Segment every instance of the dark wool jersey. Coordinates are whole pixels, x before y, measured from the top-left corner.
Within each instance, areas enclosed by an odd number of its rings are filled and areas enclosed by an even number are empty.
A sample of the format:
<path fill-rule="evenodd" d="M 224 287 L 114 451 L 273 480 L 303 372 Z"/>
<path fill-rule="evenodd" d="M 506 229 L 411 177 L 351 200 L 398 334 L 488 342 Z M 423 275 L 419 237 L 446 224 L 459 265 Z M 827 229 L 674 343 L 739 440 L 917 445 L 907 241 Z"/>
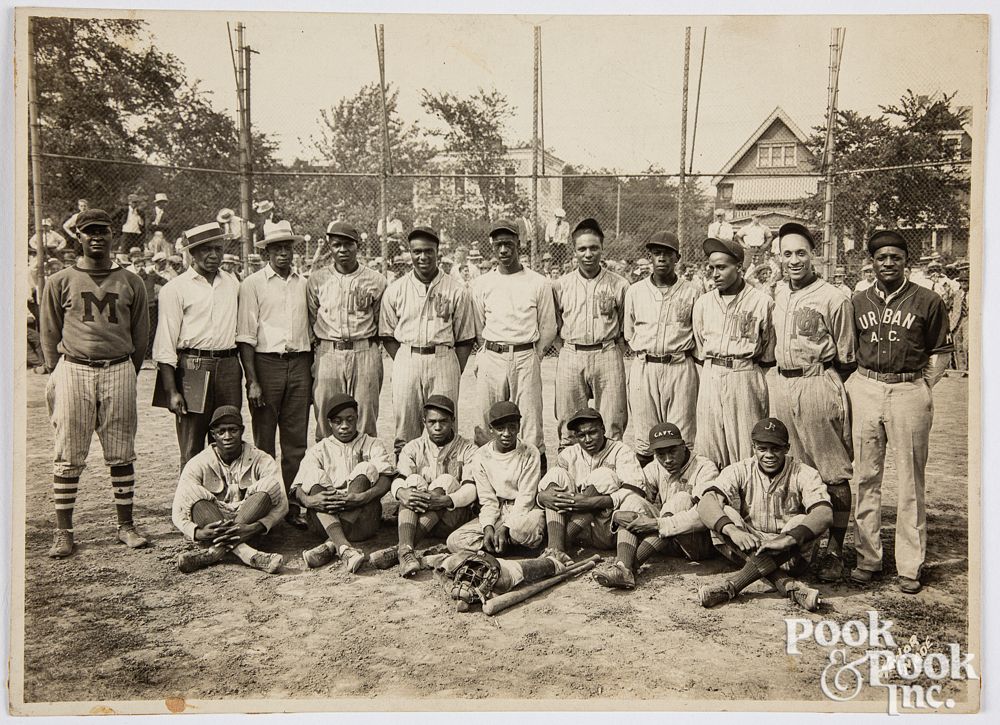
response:
<path fill-rule="evenodd" d="M 930 356 L 951 351 L 953 347 L 949 331 L 949 318 L 946 306 L 939 294 L 907 280 L 897 292 L 884 299 L 875 285 L 853 295 L 853 302 L 857 340 L 856 358 L 859 366 L 882 373 L 920 372 L 926 365 Z"/>
<path fill-rule="evenodd" d="M 83 270 L 75 266 L 60 270 L 46 281 L 40 313 L 42 346 L 46 364 L 53 368 L 60 355 L 86 359 L 109 360 L 145 350 L 148 343 L 149 329 L 146 288 L 142 280 L 135 274 L 116 265 L 107 270 Z"/>

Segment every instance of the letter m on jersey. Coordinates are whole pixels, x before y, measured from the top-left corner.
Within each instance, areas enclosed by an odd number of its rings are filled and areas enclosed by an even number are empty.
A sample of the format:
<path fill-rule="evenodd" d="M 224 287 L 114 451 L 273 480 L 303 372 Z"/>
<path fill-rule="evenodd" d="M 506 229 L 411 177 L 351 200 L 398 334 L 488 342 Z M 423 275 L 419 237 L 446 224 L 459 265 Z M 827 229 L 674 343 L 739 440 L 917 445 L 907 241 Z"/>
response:
<path fill-rule="evenodd" d="M 104 313 L 106 307 L 108 310 L 108 322 L 114 324 L 118 323 L 116 303 L 119 296 L 118 293 L 109 292 L 99 299 L 93 292 L 87 291 L 80 293 L 84 303 L 84 312 L 83 321 L 87 322 L 91 322 L 95 320 L 94 308 L 96 307 L 98 314 Z"/>

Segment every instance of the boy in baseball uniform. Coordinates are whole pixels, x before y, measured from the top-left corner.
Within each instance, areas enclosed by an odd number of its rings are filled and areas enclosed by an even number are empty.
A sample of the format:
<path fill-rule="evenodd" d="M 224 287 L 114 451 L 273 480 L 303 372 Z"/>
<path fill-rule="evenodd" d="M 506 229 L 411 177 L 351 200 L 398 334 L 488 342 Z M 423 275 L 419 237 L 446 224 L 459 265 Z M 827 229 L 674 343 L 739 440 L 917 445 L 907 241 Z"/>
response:
<path fill-rule="evenodd" d="M 533 549 L 541 545 L 545 530 L 545 512 L 535 503 L 541 474 L 538 449 L 532 444 L 519 440 L 518 435 L 521 428 L 521 412 L 515 404 L 508 401 L 500 401 L 491 406 L 487 416 L 493 439 L 477 451 L 471 466 L 480 507 L 479 516 L 455 531 L 447 539 L 447 547 L 451 552 L 484 550 L 498 555 L 510 550 L 511 544 Z"/>
<path fill-rule="evenodd" d="M 595 570 L 595 579 L 602 587 L 630 589 L 635 588 L 635 574 L 644 563 L 658 553 L 695 561 L 710 558 L 715 553 L 710 534 L 698 515 L 696 491 L 700 491 L 718 476 L 718 470 L 714 463 L 691 452 L 678 426 L 666 421 L 653 427 L 648 435 L 648 445 L 655 458 L 642 470 L 645 487 L 644 495 L 628 488 L 621 491 L 613 519 L 617 529 L 617 561 Z"/>
<path fill-rule="evenodd" d="M 116 507 L 119 540 L 132 548 L 143 547 L 149 542 L 137 532 L 133 524 L 134 442 L 137 427 L 136 380 L 148 343 L 149 325 L 146 291 L 143 280 L 112 262 L 111 216 L 101 209 L 89 209 L 78 214 L 76 231 L 84 253 L 73 266 L 66 267 L 47 280 L 40 308 L 41 343 L 48 379 L 46 399 L 50 420 L 54 428 L 55 457 L 53 475 L 56 527 L 50 557 L 65 558 L 74 552 L 73 514 L 80 477 L 85 467 L 94 431 L 98 434 L 110 473 Z"/>

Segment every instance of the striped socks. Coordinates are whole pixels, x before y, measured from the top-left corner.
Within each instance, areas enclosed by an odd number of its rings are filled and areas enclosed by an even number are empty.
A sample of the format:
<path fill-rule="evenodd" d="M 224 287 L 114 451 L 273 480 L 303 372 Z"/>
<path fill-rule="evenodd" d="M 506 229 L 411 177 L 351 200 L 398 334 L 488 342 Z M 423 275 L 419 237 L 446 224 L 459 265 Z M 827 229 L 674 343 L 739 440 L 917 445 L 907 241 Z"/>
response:
<path fill-rule="evenodd" d="M 111 479 L 114 495 L 117 516 L 119 525 L 132 523 L 133 498 L 134 490 L 134 466 L 130 464 L 111 466 L 110 471 Z"/>
<path fill-rule="evenodd" d="M 79 476 L 67 476 L 53 475 L 53 482 L 54 500 L 56 515 L 56 522 L 57 528 L 73 531 L 73 516 L 79 481 Z"/>

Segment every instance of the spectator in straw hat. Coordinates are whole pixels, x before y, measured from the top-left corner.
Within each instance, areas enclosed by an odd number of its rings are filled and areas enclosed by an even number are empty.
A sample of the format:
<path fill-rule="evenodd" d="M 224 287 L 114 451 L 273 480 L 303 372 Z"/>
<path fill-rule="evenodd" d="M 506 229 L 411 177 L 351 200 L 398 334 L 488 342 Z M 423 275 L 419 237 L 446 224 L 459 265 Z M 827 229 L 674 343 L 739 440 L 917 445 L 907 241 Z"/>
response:
<path fill-rule="evenodd" d="M 165 238 L 169 238 L 172 229 L 170 225 L 167 209 L 168 198 L 165 193 L 155 193 L 154 200 L 154 209 L 150 214 L 149 231 L 154 234 L 159 233 Z"/>
<path fill-rule="evenodd" d="M 53 223 L 51 218 L 44 218 L 42 221 L 42 236 L 46 250 L 46 254 L 50 256 L 62 251 L 67 247 L 67 242 L 65 238 L 57 232 L 52 229 Z M 36 233 L 29 238 L 28 245 L 30 249 L 37 252 L 38 248 L 38 234 Z"/>
<path fill-rule="evenodd" d="M 239 276 L 240 263 L 240 259 L 236 254 L 223 254 L 221 265 L 221 269 L 227 273 Z"/>
<path fill-rule="evenodd" d="M 234 254 L 238 255 L 241 247 L 241 241 L 243 237 L 244 229 L 254 229 L 256 225 L 238 216 L 232 209 L 224 208 L 218 212 L 216 220 L 224 229 L 226 242 L 224 248 L 224 253 Z"/>
<path fill-rule="evenodd" d="M 714 221 L 708 226 L 707 237 L 726 241 L 732 241 L 735 232 L 733 227 L 726 219 L 726 213 L 724 209 L 716 209 L 714 213 Z"/>
<path fill-rule="evenodd" d="M 158 322 L 153 352 L 160 369 L 160 381 L 167 395 L 169 408 L 175 415 L 181 467 L 205 447 L 212 411 L 223 405 L 242 406 L 242 370 L 237 356 L 236 335 L 239 280 L 221 269 L 225 231 L 219 222 L 210 222 L 187 230 L 184 234 L 184 250 L 191 255 L 192 267 L 166 284 L 160 292 Z M 177 369 L 199 369 L 210 373 L 203 412 L 197 413 L 188 410 L 184 394 L 177 385 Z"/>

